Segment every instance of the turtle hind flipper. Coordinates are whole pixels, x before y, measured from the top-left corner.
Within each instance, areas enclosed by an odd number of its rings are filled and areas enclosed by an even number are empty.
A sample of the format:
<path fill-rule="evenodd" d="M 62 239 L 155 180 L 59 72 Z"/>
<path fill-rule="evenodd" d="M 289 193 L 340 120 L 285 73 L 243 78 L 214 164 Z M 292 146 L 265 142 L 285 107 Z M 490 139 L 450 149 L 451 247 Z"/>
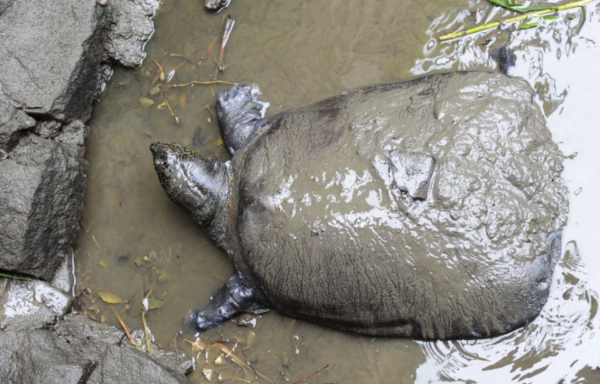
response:
<path fill-rule="evenodd" d="M 236 272 L 228 279 L 227 283 L 214 294 L 208 306 L 202 310 L 195 313 L 191 316 L 191 320 L 197 329 L 202 330 L 221 326 L 224 322 L 238 314 L 242 313 L 259 314 L 267 312 L 270 308 L 260 299 L 260 295 L 256 291 L 245 284 Z"/>
<path fill-rule="evenodd" d="M 259 94 L 258 87 L 242 86 L 235 86 L 221 93 L 217 96 L 216 111 L 222 138 L 226 148 L 232 156 L 243 146 L 248 137 L 262 125 L 264 114 L 270 103 L 259 101 L 255 96 Z"/>

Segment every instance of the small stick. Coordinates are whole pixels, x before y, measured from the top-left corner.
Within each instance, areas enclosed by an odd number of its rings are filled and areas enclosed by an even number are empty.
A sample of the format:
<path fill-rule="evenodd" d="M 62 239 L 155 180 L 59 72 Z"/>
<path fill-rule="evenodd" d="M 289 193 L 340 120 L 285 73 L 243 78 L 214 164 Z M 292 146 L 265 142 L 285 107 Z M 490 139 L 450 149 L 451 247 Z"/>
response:
<path fill-rule="evenodd" d="M 153 79 L 147 91 L 142 97 L 147 97 L 150 93 L 161 77 L 164 78 L 164 73 L 162 70 L 162 66 L 160 65 L 154 60 L 158 67 L 156 74 Z"/>
<path fill-rule="evenodd" d="M 177 362 L 180 363 L 179 353 L 177 345 L 177 339 L 179 335 L 179 332 L 177 332 L 174 338 L 174 345 L 176 354 Z"/>
<path fill-rule="evenodd" d="M 111 309 L 115 315 L 121 325 L 127 336 L 129 340 L 133 346 L 137 346 L 137 344 L 133 338 L 132 337 L 126 325 L 121 317 L 118 313 L 114 308 L 113 306 L 110 306 Z"/>
<path fill-rule="evenodd" d="M 229 82 L 227 81 L 216 80 L 212 81 L 194 81 L 187 83 L 169 85 L 165 86 L 161 86 L 161 88 L 178 88 L 187 87 L 193 85 L 205 85 L 220 84 L 237 85 L 237 83 Z"/>
<path fill-rule="evenodd" d="M 212 114 L 214 119 L 216 119 L 217 118 L 215 112 L 211 109 L 209 105 L 208 104 L 201 110 L 207 110 Z"/>
<path fill-rule="evenodd" d="M 217 80 L 219 76 L 219 72 L 221 71 L 224 58 L 225 50 L 228 40 L 233 29 L 235 22 L 234 18 L 233 20 L 231 16 L 232 15 L 228 15 L 225 22 L 224 31 L 222 36 L 220 52 L 219 54 L 219 58 L 217 62 L 217 66 L 213 75 L 213 79 Z"/>
<path fill-rule="evenodd" d="M 273 384 L 274 382 L 266 376 L 251 366 L 246 363 L 239 357 L 234 353 L 235 346 L 231 348 L 224 344 L 220 342 L 216 342 L 208 346 L 208 349 L 213 349 L 215 346 L 219 352 L 220 351 L 225 354 L 225 357 L 230 359 L 244 370 L 250 370 L 254 372 L 258 377 L 267 382 Z"/>
<path fill-rule="evenodd" d="M 147 352 L 149 355 L 152 351 L 150 346 L 150 342 L 147 330 L 147 325 L 145 317 L 145 312 L 143 311 L 141 312 L 142 316 L 143 323 L 145 338 L 146 338 Z"/>
<path fill-rule="evenodd" d="M 98 247 L 98 248 L 102 250 L 102 248 L 96 238 L 94 234 L 93 233 L 92 238 L 94 242 Z"/>
<path fill-rule="evenodd" d="M 477 27 L 462 31 L 441 36 L 439 41 L 445 41 L 469 35 L 486 30 L 495 28 L 503 24 L 513 23 L 524 20 L 529 18 L 543 16 L 566 10 L 582 7 L 589 3 L 590 3 L 596 0 L 580 0 L 555 7 L 533 12 L 526 13 L 519 16 L 513 17 L 497 22 L 493 22 L 486 24 Z"/>
<path fill-rule="evenodd" d="M 155 60 L 152 61 L 158 66 L 160 73 L 160 77 L 159 77 L 161 81 L 164 81 L 165 77 L 164 70 L 162 66 Z"/>
<path fill-rule="evenodd" d="M 163 92 L 161 90 L 161 97 L 163 101 L 167 107 L 173 119 L 176 124 L 179 124 L 179 119 L 174 113 L 168 101 L 164 96 Z"/>
<path fill-rule="evenodd" d="M 313 372 L 307 376 L 303 379 L 295 382 L 292 384 L 299 384 L 305 382 L 323 370 L 328 368 L 329 367 L 329 363 L 321 368 Z"/>

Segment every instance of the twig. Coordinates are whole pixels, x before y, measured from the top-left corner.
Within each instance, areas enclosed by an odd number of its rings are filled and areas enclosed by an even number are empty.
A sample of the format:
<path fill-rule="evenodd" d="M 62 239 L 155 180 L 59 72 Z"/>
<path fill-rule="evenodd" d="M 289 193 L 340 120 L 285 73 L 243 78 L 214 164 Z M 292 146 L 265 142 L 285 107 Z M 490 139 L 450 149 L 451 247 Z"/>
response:
<path fill-rule="evenodd" d="M 121 317 L 118 313 L 114 308 L 114 306 L 110 306 L 111 309 L 115 315 L 117 319 L 121 325 L 127 336 L 129 340 L 133 346 L 137 346 L 137 344 L 133 338 L 132 337 L 126 325 Z"/>
<path fill-rule="evenodd" d="M 180 121 L 179 120 L 179 119 L 174 113 L 168 101 L 164 96 L 162 90 L 160 94 L 163 101 L 167 107 L 175 123 L 178 125 Z"/>
<path fill-rule="evenodd" d="M 145 312 L 143 311 L 141 312 L 142 316 L 143 324 L 145 337 L 146 341 L 147 351 L 148 354 L 151 354 L 152 350 L 151 349 L 149 337 L 147 329 L 147 325 L 145 317 Z"/>
<path fill-rule="evenodd" d="M 179 353 L 177 345 L 177 339 L 180 333 L 178 332 L 177 332 L 174 338 L 174 345 L 176 354 L 177 362 L 180 363 Z"/>
<path fill-rule="evenodd" d="M 202 110 L 207 110 L 212 114 L 214 119 L 216 119 L 217 118 L 215 112 L 211 109 L 209 105 L 207 104 L 208 105 L 204 106 Z"/>
<path fill-rule="evenodd" d="M 102 250 L 102 248 L 96 238 L 94 234 L 92 234 L 92 238 L 94 242 L 98 247 L 98 248 Z"/>
<path fill-rule="evenodd" d="M 235 23 L 235 19 L 232 19 L 231 15 L 228 15 L 224 27 L 224 31 L 222 36 L 221 45 L 218 61 L 215 59 L 217 62 L 217 66 L 213 75 L 213 79 L 217 80 L 219 76 L 219 73 L 223 68 L 222 64 L 224 60 L 225 49 L 229 38 L 232 31 Z"/>
<path fill-rule="evenodd" d="M 152 61 L 158 66 L 160 72 L 160 76 L 159 77 L 161 81 L 163 81 L 165 80 L 165 76 L 163 67 L 155 60 Z"/>
<path fill-rule="evenodd" d="M 255 375 L 256 375 L 263 380 L 271 384 L 275 383 L 269 378 L 257 370 L 253 367 L 244 362 L 241 358 L 234 353 L 233 349 L 224 344 L 220 342 L 216 342 L 206 347 L 210 349 L 215 348 L 225 354 L 225 357 L 231 359 L 235 363 L 245 370 L 249 370 L 253 371 Z"/>
<path fill-rule="evenodd" d="M 323 370 L 328 368 L 329 367 L 329 363 L 321 368 L 313 372 L 307 376 L 303 379 L 295 382 L 292 384 L 299 384 L 305 382 Z"/>
<path fill-rule="evenodd" d="M 448 34 L 440 37 L 440 41 L 445 41 L 466 36 L 469 35 L 486 30 L 496 28 L 503 24 L 513 23 L 530 18 L 548 15 L 561 11 L 572 9 L 580 7 L 585 7 L 585 5 L 596 0 L 580 0 L 555 7 L 533 12 L 527 13 L 500 21 L 488 23 L 480 26 L 463 31 Z"/>
<path fill-rule="evenodd" d="M 220 84 L 237 85 L 237 83 L 219 80 L 215 80 L 213 81 L 194 81 L 186 83 L 176 84 L 164 86 L 161 86 L 161 88 L 179 88 L 186 87 L 194 85 L 207 85 Z"/>

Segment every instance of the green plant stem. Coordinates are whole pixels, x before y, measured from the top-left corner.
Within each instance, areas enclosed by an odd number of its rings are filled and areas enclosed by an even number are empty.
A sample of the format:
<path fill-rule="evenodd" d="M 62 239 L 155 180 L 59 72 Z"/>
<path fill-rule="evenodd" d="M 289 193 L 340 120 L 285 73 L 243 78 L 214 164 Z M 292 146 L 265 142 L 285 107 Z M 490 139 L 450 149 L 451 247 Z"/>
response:
<path fill-rule="evenodd" d="M 485 24 L 474 28 L 444 35 L 440 37 L 440 41 L 445 41 L 458 38 L 477 33 L 482 31 L 499 27 L 502 24 L 510 24 L 530 18 L 544 16 L 558 12 L 581 7 L 584 8 L 586 4 L 593 2 L 594 0 L 581 0 L 546 9 L 533 12 L 526 13 L 519 16 L 508 18 L 504 20 Z"/>
<path fill-rule="evenodd" d="M 0 273 L 0 277 L 2 277 L 14 279 L 28 281 L 32 280 L 31 278 L 16 276 L 8 274 Z"/>

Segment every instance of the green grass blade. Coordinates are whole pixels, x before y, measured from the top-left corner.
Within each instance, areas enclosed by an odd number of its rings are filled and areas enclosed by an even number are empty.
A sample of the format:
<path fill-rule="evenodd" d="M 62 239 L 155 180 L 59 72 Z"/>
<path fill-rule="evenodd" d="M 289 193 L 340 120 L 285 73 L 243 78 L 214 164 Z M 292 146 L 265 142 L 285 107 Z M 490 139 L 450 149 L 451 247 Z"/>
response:
<path fill-rule="evenodd" d="M 13 279 L 29 281 L 32 279 L 30 278 L 17 276 L 3 273 L 0 273 L 0 277 L 10 278 Z"/>
<path fill-rule="evenodd" d="M 526 23 L 528 24 L 524 24 L 518 27 L 518 30 L 524 30 L 534 28 L 538 26 L 538 23 Z"/>

